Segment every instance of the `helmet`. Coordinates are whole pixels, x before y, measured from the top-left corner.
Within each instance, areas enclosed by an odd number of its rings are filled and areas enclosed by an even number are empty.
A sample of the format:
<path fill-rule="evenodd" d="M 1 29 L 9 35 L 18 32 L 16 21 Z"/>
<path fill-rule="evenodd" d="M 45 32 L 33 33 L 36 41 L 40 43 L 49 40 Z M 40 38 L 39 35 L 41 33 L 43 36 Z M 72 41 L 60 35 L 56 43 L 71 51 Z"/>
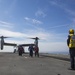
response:
<path fill-rule="evenodd" d="M 70 29 L 69 32 L 69 34 L 74 34 L 74 30 L 72 29 Z"/>

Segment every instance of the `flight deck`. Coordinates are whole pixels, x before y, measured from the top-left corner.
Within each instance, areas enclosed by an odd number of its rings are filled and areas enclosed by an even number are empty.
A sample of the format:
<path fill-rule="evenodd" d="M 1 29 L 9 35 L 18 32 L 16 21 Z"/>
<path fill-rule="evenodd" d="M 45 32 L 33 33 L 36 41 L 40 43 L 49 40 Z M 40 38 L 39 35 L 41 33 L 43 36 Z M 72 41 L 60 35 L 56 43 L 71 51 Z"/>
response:
<path fill-rule="evenodd" d="M 16 52 L 15 54 L 13 53 L 0 53 L 0 75 L 75 75 L 75 70 L 68 70 L 68 69 L 70 66 L 69 56 L 67 55 L 63 56 L 65 55 L 58 55 L 60 54 L 56 55 L 52 55 L 51 53 L 51 55 L 47 55 L 47 53 L 45 56 L 40 54 L 39 58 L 34 56 L 33 57 L 29 57 L 29 54 L 23 54 L 23 56 L 19 56 Z M 61 58 L 65 58 L 68 60 L 66 61 L 65 59 L 61 60 Z M 54 58 L 55 57 L 60 57 L 60 59 Z"/>

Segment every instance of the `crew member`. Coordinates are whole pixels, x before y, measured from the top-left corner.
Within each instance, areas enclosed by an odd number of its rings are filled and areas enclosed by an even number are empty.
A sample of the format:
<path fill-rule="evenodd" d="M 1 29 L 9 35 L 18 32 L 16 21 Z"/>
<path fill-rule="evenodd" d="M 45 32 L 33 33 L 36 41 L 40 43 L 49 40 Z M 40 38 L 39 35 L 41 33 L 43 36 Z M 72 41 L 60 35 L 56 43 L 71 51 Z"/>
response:
<path fill-rule="evenodd" d="M 25 49 L 21 46 L 18 47 L 19 56 L 22 56 L 24 50 Z"/>
<path fill-rule="evenodd" d="M 39 56 L 39 48 L 40 47 L 36 46 L 34 48 L 35 54 L 35 58 L 37 54 L 38 58 Z"/>
<path fill-rule="evenodd" d="M 71 64 L 71 68 L 69 69 L 74 70 L 75 70 L 74 60 L 75 54 L 75 40 L 74 31 L 75 30 L 71 29 L 70 28 L 69 33 L 67 41 L 67 44 L 69 48 L 70 58 Z"/>
<path fill-rule="evenodd" d="M 33 57 L 33 46 L 31 44 L 28 49 L 29 51 L 29 56 Z"/>

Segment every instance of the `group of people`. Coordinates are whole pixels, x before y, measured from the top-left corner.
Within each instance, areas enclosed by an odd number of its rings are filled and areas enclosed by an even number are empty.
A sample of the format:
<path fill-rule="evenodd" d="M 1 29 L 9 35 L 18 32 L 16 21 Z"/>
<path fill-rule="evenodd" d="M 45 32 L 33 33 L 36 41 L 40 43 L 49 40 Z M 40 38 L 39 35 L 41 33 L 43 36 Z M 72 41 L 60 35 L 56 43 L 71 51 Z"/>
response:
<path fill-rule="evenodd" d="M 34 46 L 32 45 L 30 45 L 28 49 L 29 51 L 29 56 L 33 57 L 33 50 L 35 53 L 35 57 L 38 56 L 39 58 L 39 47 L 37 46 L 32 47 Z"/>
<path fill-rule="evenodd" d="M 71 29 L 70 28 L 68 37 L 67 42 L 67 46 L 69 47 L 69 51 L 71 64 L 71 68 L 69 69 L 74 70 L 75 70 L 75 59 L 74 61 L 75 53 L 75 36 L 74 31 L 75 30 Z M 36 44 L 35 46 L 31 45 L 30 45 L 28 49 L 29 51 L 29 56 L 32 57 L 33 57 L 33 50 L 35 53 L 35 57 L 38 56 L 39 58 L 39 48 Z M 19 46 L 18 49 L 19 54 L 21 57 L 24 51 L 24 48 L 21 46 Z"/>
<path fill-rule="evenodd" d="M 30 45 L 28 49 L 29 51 L 29 56 L 32 57 L 33 57 L 33 50 L 35 54 L 35 58 L 36 56 L 39 57 L 39 47 L 37 46 Z M 20 45 L 18 48 L 19 57 L 20 55 L 21 57 L 24 52 L 24 48 Z"/>

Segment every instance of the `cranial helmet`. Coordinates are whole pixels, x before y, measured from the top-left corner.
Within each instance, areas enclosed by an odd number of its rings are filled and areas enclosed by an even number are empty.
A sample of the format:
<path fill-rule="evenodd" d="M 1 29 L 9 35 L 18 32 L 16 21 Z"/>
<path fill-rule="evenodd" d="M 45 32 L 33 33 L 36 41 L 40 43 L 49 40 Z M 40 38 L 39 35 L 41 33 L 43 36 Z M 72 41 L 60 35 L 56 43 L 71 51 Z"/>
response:
<path fill-rule="evenodd" d="M 70 29 L 69 32 L 69 34 L 74 34 L 74 29 Z"/>

